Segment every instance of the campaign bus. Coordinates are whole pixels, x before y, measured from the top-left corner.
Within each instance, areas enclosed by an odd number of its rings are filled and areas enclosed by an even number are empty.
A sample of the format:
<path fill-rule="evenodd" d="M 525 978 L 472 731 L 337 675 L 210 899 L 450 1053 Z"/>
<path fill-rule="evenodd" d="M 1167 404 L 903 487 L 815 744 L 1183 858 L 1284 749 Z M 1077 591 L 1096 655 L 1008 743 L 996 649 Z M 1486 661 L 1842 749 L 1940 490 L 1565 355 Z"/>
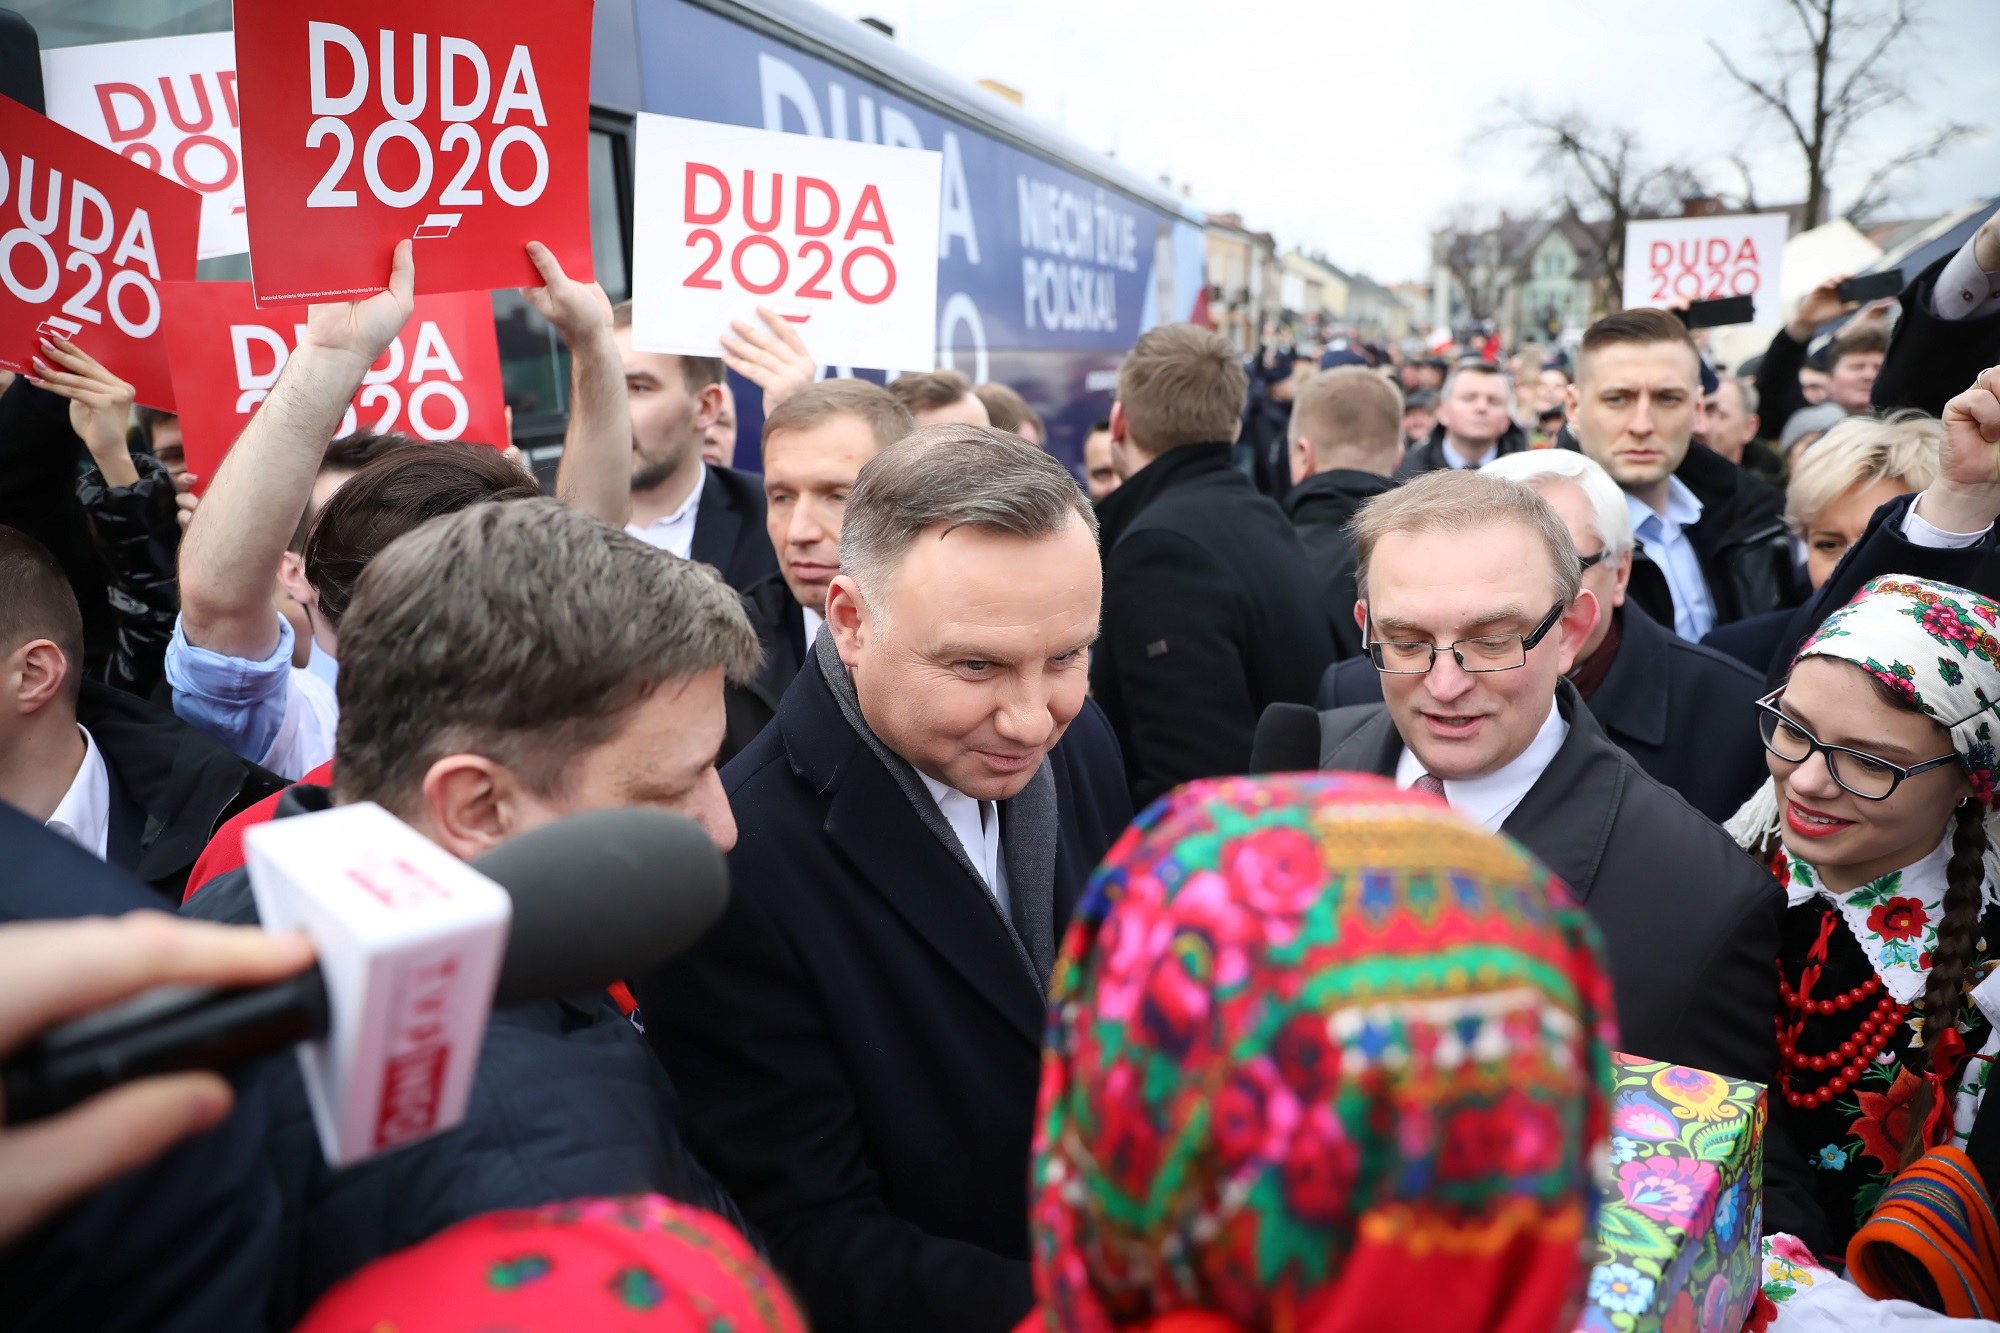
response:
<path fill-rule="evenodd" d="M 592 249 L 598 277 L 615 301 L 629 295 L 633 231 L 633 116 L 645 112 L 935 152 L 942 158 L 936 309 L 938 364 L 1016 388 L 1047 422 L 1050 450 L 1074 467 L 1091 421 L 1108 412 L 1118 362 L 1140 332 L 1156 324 L 1189 318 L 1204 279 L 1201 217 L 1184 203 L 1105 156 L 1078 147 L 987 90 L 970 86 L 907 54 L 889 36 L 800 0 L 596 0 L 593 14 L 590 167 Z M 516 293 L 502 290 L 492 296 L 514 436 L 544 475 L 553 470 L 566 413 L 567 369 L 560 342 Z M 229 30 L 228 0 L 137 0 L 81 5 L 71 0 L 14 0 L 38 32 L 46 75 L 65 78 L 62 53 L 75 48 Z M 164 78 L 160 122 L 201 130 L 200 116 L 223 114 L 195 81 L 180 93 Z M 756 468 L 762 411 L 755 387 L 734 379 L 739 421 L 737 463 Z M 198 146 L 161 170 L 183 169 L 190 184 L 209 192 L 236 167 Z M 200 276 L 241 280 L 250 277 L 247 253 L 204 257 Z M 923 367 L 830 367 L 825 373 L 873 378 Z"/>

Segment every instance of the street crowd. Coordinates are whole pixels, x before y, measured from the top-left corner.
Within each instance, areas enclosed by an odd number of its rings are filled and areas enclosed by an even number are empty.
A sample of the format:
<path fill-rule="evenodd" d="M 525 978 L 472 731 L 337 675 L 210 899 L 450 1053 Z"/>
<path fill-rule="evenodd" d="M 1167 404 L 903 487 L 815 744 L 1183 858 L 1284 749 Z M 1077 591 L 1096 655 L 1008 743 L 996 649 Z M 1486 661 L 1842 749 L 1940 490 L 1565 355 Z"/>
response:
<path fill-rule="evenodd" d="M 177 428 L 74 344 L 54 339 L 0 397 L 0 1046 L 159 983 L 259 984 L 311 961 L 302 938 L 259 930 L 243 840 L 255 825 L 371 801 L 464 861 L 578 811 L 648 805 L 688 816 L 727 854 L 732 890 L 722 919 L 682 957 L 604 990 L 494 1012 L 463 1125 L 343 1170 L 326 1165 L 291 1055 L 134 1081 L 58 1116 L 0 1129 L 0 1325 L 25 1329 L 1062 1331 L 1569 1330 L 1596 1289 L 1587 1255 L 1612 1138 L 1611 1051 L 1764 1085 L 1762 1259 L 1786 1298 L 1758 1295 L 1750 1327 L 1870 1329 L 2000 1319 L 2000 1115 L 1983 1095 L 2000 1045 L 2000 529 L 2000 222 L 1991 221 L 1879 311 L 1815 288 L 1749 376 L 1718 376 L 1673 311 L 1609 313 L 1569 348 L 1427 356 L 1359 345 L 1242 355 L 1210 328 L 1169 323 L 1136 338 L 1076 476 L 1043 447 L 1043 424 L 1016 390 L 947 371 L 829 379 L 790 323 L 735 324 L 718 359 L 635 351 L 630 315 L 530 243 L 544 285 L 523 292 L 569 348 L 573 403 L 552 496 L 509 450 L 334 431 L 364 375 L 410 317 L 415 262 L 405 242 L 380 294 L 315 307 L 283 372 L 212 478 L 188 475 Z M 735 428 L 725 367 L 763 393 L 760 473 L 725 466 Z"/>

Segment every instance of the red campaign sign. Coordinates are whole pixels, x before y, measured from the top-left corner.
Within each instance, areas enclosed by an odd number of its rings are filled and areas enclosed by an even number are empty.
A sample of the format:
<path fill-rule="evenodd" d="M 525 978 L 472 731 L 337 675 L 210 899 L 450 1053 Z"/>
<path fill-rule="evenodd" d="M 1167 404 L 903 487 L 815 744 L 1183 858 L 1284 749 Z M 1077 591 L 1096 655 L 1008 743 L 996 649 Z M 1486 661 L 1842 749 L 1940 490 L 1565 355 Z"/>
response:
<path fill-rule="evenodd" d="M 236 5 L 236 44 L 244 184 L 255 290 L 259 304 L 327 300 L 382 290 L 397 241 L 414 237 L 417 292 L 445 292 L 541 285 L 524 249 L 528 240 L 546 243 L 571 278 L 592 278 L 588 204 L 588 125 L 592 0 L 304 0 L 303 4 L 255 0 Z"/>
<path fill-rule="evenodd" d="M 471 292 L 421 296 L 397 339 L 369 371 L 335 434 L 344 435 L 359 429 L 439 440 L 462 440 L 504 447 L 507 442 L 500 364 L 489 296 Z M 283 370 L 307 320 L 308 306 L 256 306 L 249 282 L 177 282 L 164 285 L 167 321 L 172 330 L 172 368 L 188 465 L 204 491 L 217 466 Z"/>
<path fill-rule="evenodd" d="M 163 328 L 161 287 L 165 281 L 194 279 L 201 196 L 100 146 L 5 97 L 0 97 L 0 368 L 28 372 L 42 336 L 69 339 L 135 388 L 138 403 L 168 409 L 176 405 Z"/>

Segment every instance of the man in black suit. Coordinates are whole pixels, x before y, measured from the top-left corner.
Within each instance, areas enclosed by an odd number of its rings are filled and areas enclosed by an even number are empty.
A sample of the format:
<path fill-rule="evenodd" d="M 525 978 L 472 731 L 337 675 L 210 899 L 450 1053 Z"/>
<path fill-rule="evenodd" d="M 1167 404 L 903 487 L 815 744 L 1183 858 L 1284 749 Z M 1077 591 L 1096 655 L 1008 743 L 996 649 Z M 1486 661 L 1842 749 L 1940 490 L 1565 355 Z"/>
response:
<path fill-rule="evenodd" d="M 1606 734 L 1653 777 L 1717 823 L 1728 819 L 1769 775 L 1755 724 L 1754 702 L 1764 693 L 1762 676 L 1723 654 L 1678 638 L 1626 598 L 1626 584 L 1632 567 L 1634 539 L 1623 493 L 1593 461 L 1576 452 L 1553 448 L 1507 456 L 1488 466 L 1488 474 L 1533 485 L 1563 520 L 1585 566 L 1582 586 L 1596 598 L 1601 614 L 1567 675 Z M 1317 706 L 1323 710 L 1382 701 L 1382 678 L 1366 656 L 1335 664 L 1323 678 Z"/>
<path fill-rule="evenodd" d="M 1600 615 L 1596 597 L 1581 585 L 1580 561 L 1561 518 L 1531 489 L 1480 473 L 1436 472 L 1413 481 L 1364 510 L 1356 529 L 1365 617 L 1387 704 L 1334 710 L 1318 718 L 1320 767 L 1377 773 L 1440 795 L 1457 810 L 1518 841 L 1560 876 L 1599 924 L 1610 960 L 1623 1050 L 1740 1078 L 1768 1081 L 1778 1062 L 1770 1016 L 1778 1011 L 1776 952 L 1783 897 L 1775 882 L 1724 834 L 1610 742 L 1570 682 L 1562 679 Z"/>
<path fill-rule="evenodd" d="M 1112 723 L 1124 752 L 1135 803 L 1141 806 L 1183 781 L 1244 771 L 1259 715 L 1270 702 L 1307 702 L 1336 650 L 1322 591 L 1289 520 L 1231 464 L 1231 446 L 1244 406 L 1247 377 L 1233 349 L 1217 333 L 1177 323 L 1142 334 L 1121 367 L 1111 423 L 1114 460 L 1124 483 L 1101 503 L 1105 619 L 1089 671 L 1093 693 Z"/>
<path fill-rule="evenodd" d="M 848 499 L 825 625 L 771 725 L 723 774 L 741 836 L 730 856 L 734 895 L 723 919 L 695 950 L 636 987 L 648 1034 L 680 1090 L 689 1138 L 760 1230 L 821 1333 L 946 1329 L 1006 1333 L 1031 1307 L 1026 1187 L 1046 988 L 1059 934 L 1091 871 L 1131 816 L 1111 728 L 1086 695 L 1086 661 L 1101 609 L 1092 509 L 1065 469 L 1041 450 L 990 428 L 949 425 L 923 429 L 870 461 Z"/>
<path fill-rule="evenodd" d="M 1478 469 L 1497 459 L 1528 449 L 1527 433 L 1512 418 L 1513 392 L 1504 370 L 1490 362 L 1468 359 L 1453 369 L 1440 392 L 1435 424 L 1427 438 L 1409 448 L 1394 473 L 1399 480 L 1440 469 Z"/>
<path fill-rule="evenodd" d="M 724 409 L 724 367 L 721 359 L 642 352 L 634 349 L 630 302 L 613 308 L 614 335 L 623 361 L 632 425 L 631 513 L 626 531 L 656 547 L 716 567 L 730 585 L 742 592 L 777 571 L 777 561 L 765 529 L 765 499 L 757 477 L 734 469 L 709 465 L 700 457 L 704 436 Z"/>
<path fill-rule="evenodd" d="M 745 601 L 764 653 L 759 675 L 728 691 L 729 733 L 724 760 L 731 758 L 776 715 L 782 697 L 800 669 L 823 621 L 828 588 L 839 571 L 840 525 L 846 501 L 863 464 L 916 428 L 910 412 L 884 388 L 860 379 L 830 379 L 793 392 L 770 408 L 761 435 L 767 534 L 779 560 L 780 570 L 744 590 Z"/>

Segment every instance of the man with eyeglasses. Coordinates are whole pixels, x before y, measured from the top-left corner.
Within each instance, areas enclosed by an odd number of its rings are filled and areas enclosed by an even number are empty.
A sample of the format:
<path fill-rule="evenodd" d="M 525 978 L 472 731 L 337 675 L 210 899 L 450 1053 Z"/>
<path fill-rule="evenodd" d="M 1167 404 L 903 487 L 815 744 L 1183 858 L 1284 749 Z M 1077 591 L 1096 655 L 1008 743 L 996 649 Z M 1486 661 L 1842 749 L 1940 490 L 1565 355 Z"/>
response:
<path fill-rule="evenodd" d="M 1776 959 L 1783 897 L 1774 880 L 1724 834 L 1611 741 L 1565 676 L 1606 610 L 1588 588 L 1567 527 L 1547 501 L 1527 485 L 1474 471 L 1439 470 L 1370 502 L 1353 522 L 1361 595 L 1356 611 L 1385 703 L 1320 712 L 1273 707 L 1259 727 L 1259 756 L 1296 753 L 1316 742 L 1320 769 L 1373 772 L 1439 796 L 1461 813 L 1520 842 L 1561 878 L 1597 921 L 1611 957 L 1622 1050 L 1735 1077 L 1767 1081 L 1776 1067 L 1775 1038 L 1767 1016 L 1777 1001 Z"/>

